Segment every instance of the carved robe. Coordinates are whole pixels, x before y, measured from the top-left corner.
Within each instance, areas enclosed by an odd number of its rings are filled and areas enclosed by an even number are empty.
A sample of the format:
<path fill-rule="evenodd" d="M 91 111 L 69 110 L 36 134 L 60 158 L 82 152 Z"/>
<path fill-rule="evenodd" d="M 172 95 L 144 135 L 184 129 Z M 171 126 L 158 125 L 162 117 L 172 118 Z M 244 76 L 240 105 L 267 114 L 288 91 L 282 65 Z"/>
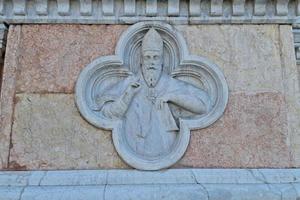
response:
<path fill-rule="evenodd" d="M 123 117 L 118 115 L 118 110 L 113 110 L 109 105 L 122 95 L 128 86 L 132 78 L 128 78 L 120 82 L 105 92 L 102 98 L 106 99 L 100 112 L 106 117 L 111 119 L 120 118 L 123 120 L 123 131 L 128 144 L 133 152 L 141 156 L 153 159 L 160 156 L 168 153 L 171 149 L 179 130 L 178 125 L 168 103 L 164 103 L 162 107 L 157 106 L 157 101 L 165 95 L 171 94 L 176 95 L 181 95 L 185 94 L 188 98 L 196 98 L 204 103 L 209 102 L 206 92 L 198 88 L 179 80 L 173 78 L 164 74 L 161 77 L 155 88 L 149 88 L 142 77 L 140 78 L 141 89 L 133 98 L 129 106 L 125 108 L 128 109 Z M 126 105 L 118 105 L 121 110 Z"/>

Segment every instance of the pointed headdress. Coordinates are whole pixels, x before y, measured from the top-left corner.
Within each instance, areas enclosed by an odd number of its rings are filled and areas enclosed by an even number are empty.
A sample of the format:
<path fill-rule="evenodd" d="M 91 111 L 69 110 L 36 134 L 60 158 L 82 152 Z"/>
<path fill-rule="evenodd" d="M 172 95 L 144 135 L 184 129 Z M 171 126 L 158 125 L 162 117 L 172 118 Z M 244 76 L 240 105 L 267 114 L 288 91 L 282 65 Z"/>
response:
<path fill-rule="evenodd" d="M 151 28 L 145 35 L 142 41 L 142 51 L 150 50 L 163 51 L 163 40 L 159 33 L 153 28 Z"/>

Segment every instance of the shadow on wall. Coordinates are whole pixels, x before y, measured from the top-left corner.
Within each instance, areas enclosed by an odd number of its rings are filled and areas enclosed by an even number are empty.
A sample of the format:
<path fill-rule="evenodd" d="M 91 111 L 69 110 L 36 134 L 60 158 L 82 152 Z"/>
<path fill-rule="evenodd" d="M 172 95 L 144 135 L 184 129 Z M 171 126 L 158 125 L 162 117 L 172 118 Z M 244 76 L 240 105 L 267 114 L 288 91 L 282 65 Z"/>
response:
<path fill-rule="evenodd" d="M 0 95 L 1 93 L 2 82 L 3 76 L 3 69 L 4 63 L 5 51 L 7 35 L 8 25 L 4 24 L 0 24 Z"/>

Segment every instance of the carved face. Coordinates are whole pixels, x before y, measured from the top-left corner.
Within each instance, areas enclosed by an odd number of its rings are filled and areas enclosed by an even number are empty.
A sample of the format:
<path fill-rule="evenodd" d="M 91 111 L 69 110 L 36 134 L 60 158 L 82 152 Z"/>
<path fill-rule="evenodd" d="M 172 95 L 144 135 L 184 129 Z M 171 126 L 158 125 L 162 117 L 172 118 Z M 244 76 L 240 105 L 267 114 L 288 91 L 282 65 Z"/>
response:
<path fill-rule="evenodd" d="M 146 50 L 142 52 L 142 70 L 143 76 L 146 82 L 149 87 L 155 87 L 160 78 L 162 71 L 162 53 L 161 51 L 153 50 Z"/>

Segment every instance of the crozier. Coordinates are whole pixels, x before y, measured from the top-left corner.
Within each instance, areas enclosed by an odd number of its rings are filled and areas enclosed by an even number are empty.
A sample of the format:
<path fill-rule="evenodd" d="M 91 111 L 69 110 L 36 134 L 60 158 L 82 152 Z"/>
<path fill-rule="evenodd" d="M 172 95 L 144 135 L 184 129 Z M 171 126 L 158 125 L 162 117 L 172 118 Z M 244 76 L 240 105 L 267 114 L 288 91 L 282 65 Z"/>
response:
<path fill-rule="evenodd" d="M 169 167 L 178 161 L 183 155 L 188 147 L 190 136 L 190 130 L 204 128 L 215 122 L 223 113 L 227 104 L 228 94 L 227 84 L 222 72 L 215 64 L 202 57 L 190 55 L 184 39 L 178 31 L 170 25 L 162 22 L 141 22 L 132 26 L 123 33 L 116 48 L 116 55 L 101 57 L 95 60 L 82 70 L 76 84 L 76 103 L 81 114 L 90 123 L 99 128 L 112 130 L 114 145 L 118 153 L 125 162 L 135 168 L 143 170 L 157 170 Z"/>

